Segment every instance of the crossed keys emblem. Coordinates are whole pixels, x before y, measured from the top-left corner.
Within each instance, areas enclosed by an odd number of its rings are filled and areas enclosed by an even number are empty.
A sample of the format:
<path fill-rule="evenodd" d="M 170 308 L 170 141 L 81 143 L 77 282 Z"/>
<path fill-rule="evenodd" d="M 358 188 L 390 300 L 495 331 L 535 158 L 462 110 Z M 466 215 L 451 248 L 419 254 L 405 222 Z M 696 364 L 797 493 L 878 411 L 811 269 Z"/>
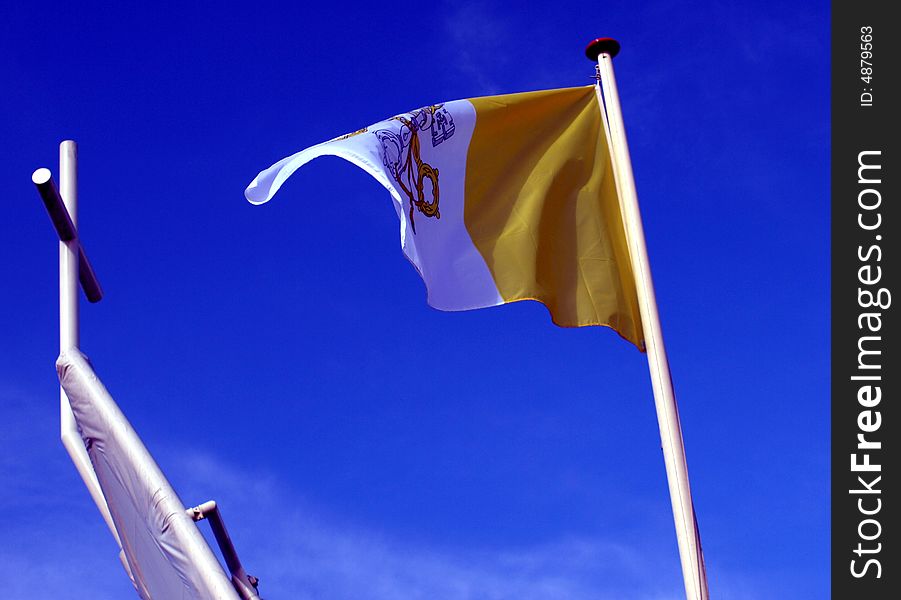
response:
<path fill-rule="evenodd" d="M 420 132 L 430 132 L 433 148 L 451 137 L 456 130 L 450 113 L 439 104 L 422 108 L 406 115 L 400 115 L 393 118 L 403 124 L 399 131 L 388 129 L 378 130 L 374 132 L 380 142 L 383 163 L 410 202 L 409 216 L 413 233 L 416 233 L 414 214 L 417 209 L 426 217 L 440 219 L 439 200 L 440 194 L 438 169 L 422 161 L 420 154 Z"/>

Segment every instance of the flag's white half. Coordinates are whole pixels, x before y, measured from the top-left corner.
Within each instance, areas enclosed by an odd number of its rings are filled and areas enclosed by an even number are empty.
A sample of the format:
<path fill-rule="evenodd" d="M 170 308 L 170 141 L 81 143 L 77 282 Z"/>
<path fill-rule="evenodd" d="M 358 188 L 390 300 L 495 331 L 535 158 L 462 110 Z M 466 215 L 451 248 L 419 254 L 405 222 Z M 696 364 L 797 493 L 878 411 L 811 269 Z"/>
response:
<path fill-rule="evenodd" d="M 417 269 L 425 282 L 430 306 L 443 310 L 463 310 L 498 305 L 504 302 L 483 259 L 466 230 L 463 213 L 467 152 L 475 123 L 475 111 L 470 101 L 460 100 L 403 114 L 375 124 L 363 130 L 306 149 L 280 161 L 258 175 L 246 190 L 246 198 L 256 205 L 270 200 L 287 178 L 307 162 L 324 155 L 338 156 L 362 168 L 389 190 L 401 221 L 401 245 L 406 256 Z M 438 215 L 429 218 L 415 207 L 411 218 L 411 191 L 414 200 L 419 201 L 418 183 L 422 185 L 423 201 L 434 202 L 435 185 L 425 172 L 438 172 Z"/>

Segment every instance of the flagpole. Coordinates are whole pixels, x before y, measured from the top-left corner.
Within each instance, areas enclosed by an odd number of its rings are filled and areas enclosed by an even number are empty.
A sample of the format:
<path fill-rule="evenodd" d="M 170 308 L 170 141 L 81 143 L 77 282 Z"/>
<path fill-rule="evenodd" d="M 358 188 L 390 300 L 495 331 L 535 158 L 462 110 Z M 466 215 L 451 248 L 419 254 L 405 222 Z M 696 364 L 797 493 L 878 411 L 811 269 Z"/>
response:
<path fill-rule="evenodd" d="M 671 375 L 664 345 L 631 163 L 612 62 L 621 47 L 617 41 L 609 38 L 600 38 L 587 45 L 586 55 L 598 64 L 599 83 L 603 93 L 602 116 L 604 112 L 609 129 L 612 160 L 629 244 L 631 262 L 636 280 L 640 311 L 668 482 L 687 600 L 708 600 L 708 588 L 699 532 L 692 501 L 683 439 Z"/>
<path fill-rule="evenodd" d="M 162 582 L 159 573 L 143 572 L 139 559 L 148 552 L 140 543 L 135 547 L 135 536 L 150 532 L 156 544 L 169 544 L 171 552 L 165 552 L 168 561 L 185 584 L 189 583 L 205 598 L 227 599 L 234 598 L 258 599 L 257 580 L 244 571 L 214 503 L 214 532 L 232 573 L 233 585 L 181 501 L 129 423 L 79 350 L 79 284 L 90 302 L 97 302 L 104 296 L 101 287 L 81 245 L 77 227 L 77 145 L 68 139 L 60 144 L 60 185 L 58 191 L 49 169 L 39 167 L 31 176 L 59 238 L 59 287 L 60 359 L 56 362 L 60 381 L 60 430 L 61 440 L 118 546 L 120 561 L 141 598 L 150 598 L 147 581 Z M 112 482 L 110 502 L 115 500 L 127 526 L 120 535 L 111 515 L 110 506 L 85 444 L 89 441 L 80 425 L 93 431 L 88 435 L 112 452 L 107 455 L 105 484 Z M 134 515 L 148 527 L 136 533 L 131 519 Z M 194 575 L 184 577 L 179 569 L 188 563 Z M 122 482 L 124 476 L 128 484 L 117 489 L 115 482 Z M 127 557 L 122 542 L 126 537 L 129 541 Z M 81 420 L 77 423 L 72 398 Z"/>
<path fill-rule="evenodd" d="M 75 235 L 72 239 L 59 241 L 59 298 L 60 354 L 79 347 L 79 308 L 78 304 L 80 243 L 77 233 L 77 144 L 70 139 L 60 143 L 59 165 L 60 169 L 60 186 L 59 195 L 71 221 Z M 121 551 L 121 543 L 98 480 L 77 427 L 68 398 L 60 386 L 60 433 L 62 442 L 118 546 Z M 39 169 L 32 177 L 33 181 L 39 188 L 52 184 L 49 170 Z M 125 558 L 120 551 L 120 560 Z M 128 566 L 123 560 L 123 564 L 128 571 Z"/>

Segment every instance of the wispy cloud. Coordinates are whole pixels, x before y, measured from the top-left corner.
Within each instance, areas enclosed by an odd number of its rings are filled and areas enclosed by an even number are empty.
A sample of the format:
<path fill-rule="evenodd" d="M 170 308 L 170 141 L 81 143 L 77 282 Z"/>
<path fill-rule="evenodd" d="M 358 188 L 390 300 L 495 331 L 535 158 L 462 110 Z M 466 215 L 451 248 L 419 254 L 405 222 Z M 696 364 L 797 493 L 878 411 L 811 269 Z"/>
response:
<path fill-rule="evenodd" d="M 673 600 L 683 597 L 677 572 L 671 572 L 672 556 L 660 556 L 661 546 L 643 547 L 635 541 L 583 536 L 563 536 L 536 544 L 462 548 L 438 542 L 417 540 L 333 513 L 304 499 L 302 491 L 286 486 L 273 471 L 239 469 L 192 449 L 169 447 L 157 453 L 185 503 L 198 503 L 211 498 L 218 501 L 247 571 L 261 578 L 261 590 L 266 598 L 392 600 L 436 599 L 441 600 L 579 600 L 588 599 Z M 0 561 L 15 577 L 3 597 L 18 600 L 82 598 L 107 599 L 132 597 L 133 591 L 117 560 L 115 546 L 57 439 L 55 397 L 29 403 L 29 395 L 5 391 L 0 406 L 0 421 L 10 424 L 2 442 L 21 451 L 5 454 L 0 462 L 0 480 L 5 488 L 0 523 Z M 752 576 L 719 572 L 715 578 L 720 597 L 730 600 L 780 596 L 756 593 L 766 588 Z"/>
<path fill-rule="evenodd" d="M 513 36 L 508 20 L 497 14 L 491 8 L 490 3 L 463 1 L 450 5 L 448 16 L 444 23 L 444 31 L 449 44 L 447 64 L 452 65 L 462 76 L 473 80 L 475 89 L 479 90 L 481 95 L 498 94 L 501 90 L 495 73 L 510 66 L 511 59 L 509 49 Z"/>
<path fill-rule="evenodd" d="M 429 546 L 323 516 L 321 511 L 307 504 L 269 477 L 236 471 L 206 457 L 196 455 L 183 465 L 191 474 L 190 488 L 215 490 L 247 569 L 262 578 L 262 590 L 267 597 L 315 598 L 406 599 L 431 598 L 447 599 L 526 600 L 624 598 L 655 600 L 680 597 L 681 592 L 651 576 L 656 561 L 637 548 L 621 542 L 591 538 L 568 537 L 533 546 L 496 548 L 456 548 Z"/>
<path fill-rule="evenodd" d="M 616 541 L 570 536 L 536 545 L 493 548 L 457 548 L 415 541 L 348 520 L 304 500 L 302 493 L 283 485 L 273 473 L 241 471 L 198 452 L 169 449 L 159 455 L 184 502 L 191 504 L 211 498 L 218 500 L 248 571 L 260 577 L 265 598 L 318 599 L 513 599 L 528 600 L 622 598 L 657 600 L 680 597 L 669 581 L 663 585 L 649 576 L 655 561 L 635 547 Z M 14 585 L 4 596 L 12 599 L 121 598 L 134 593 L 117 560 L 115 546 L 58 441 L 55 397 L 39 398 L 7 388 L 0 406 L 0 420 L 12 426 L 5 429 L 3 445 L 20 451 L 5 453 L 0 461 L 0 479 L 5 487 L 0 518 L 0 562 L 16 573 Z"/>
<path fill-rule="evenodd" d="M 60 600 L 80 598 L 108 599 L 129 597 L 133 589 L 118 561 L 116 547 L 59 440 L 58 391 L 52 387 L 38 391 L 0 381 L 0 447 L 4 448 L 0 456 L 0 550 L 0 564 L 8 575 L 3 583 L 3 597 L 10 600 Z"/>

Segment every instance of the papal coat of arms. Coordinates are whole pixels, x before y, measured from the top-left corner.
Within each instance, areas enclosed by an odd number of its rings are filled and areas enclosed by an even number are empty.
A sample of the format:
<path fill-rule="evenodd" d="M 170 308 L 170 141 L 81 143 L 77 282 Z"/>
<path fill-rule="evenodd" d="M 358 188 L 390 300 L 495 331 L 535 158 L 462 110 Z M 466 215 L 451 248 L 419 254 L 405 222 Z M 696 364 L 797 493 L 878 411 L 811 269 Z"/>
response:
<path fill-rule="evenodd" d="M 440 104 L 422 108 L 393 118 L 402 124 L 401 130 L 381 129 L 374 132 L 381 144 L 381 152 L 383 163 L 398 185 L 410 201 L 409 217 L 413 233 L 416 232 L 414 214 L 417 209 L 425 216 L 440 219 L 439 200 L 440 194 L 438 169 L 422 161 L 420 154 L 420 132 L 428 133 L 433 147 L 437 146 L 454 135 L 455 128 L 452 115 Z M 430 190 L 426 191 L 426 182 L 428 182 Z"/>

